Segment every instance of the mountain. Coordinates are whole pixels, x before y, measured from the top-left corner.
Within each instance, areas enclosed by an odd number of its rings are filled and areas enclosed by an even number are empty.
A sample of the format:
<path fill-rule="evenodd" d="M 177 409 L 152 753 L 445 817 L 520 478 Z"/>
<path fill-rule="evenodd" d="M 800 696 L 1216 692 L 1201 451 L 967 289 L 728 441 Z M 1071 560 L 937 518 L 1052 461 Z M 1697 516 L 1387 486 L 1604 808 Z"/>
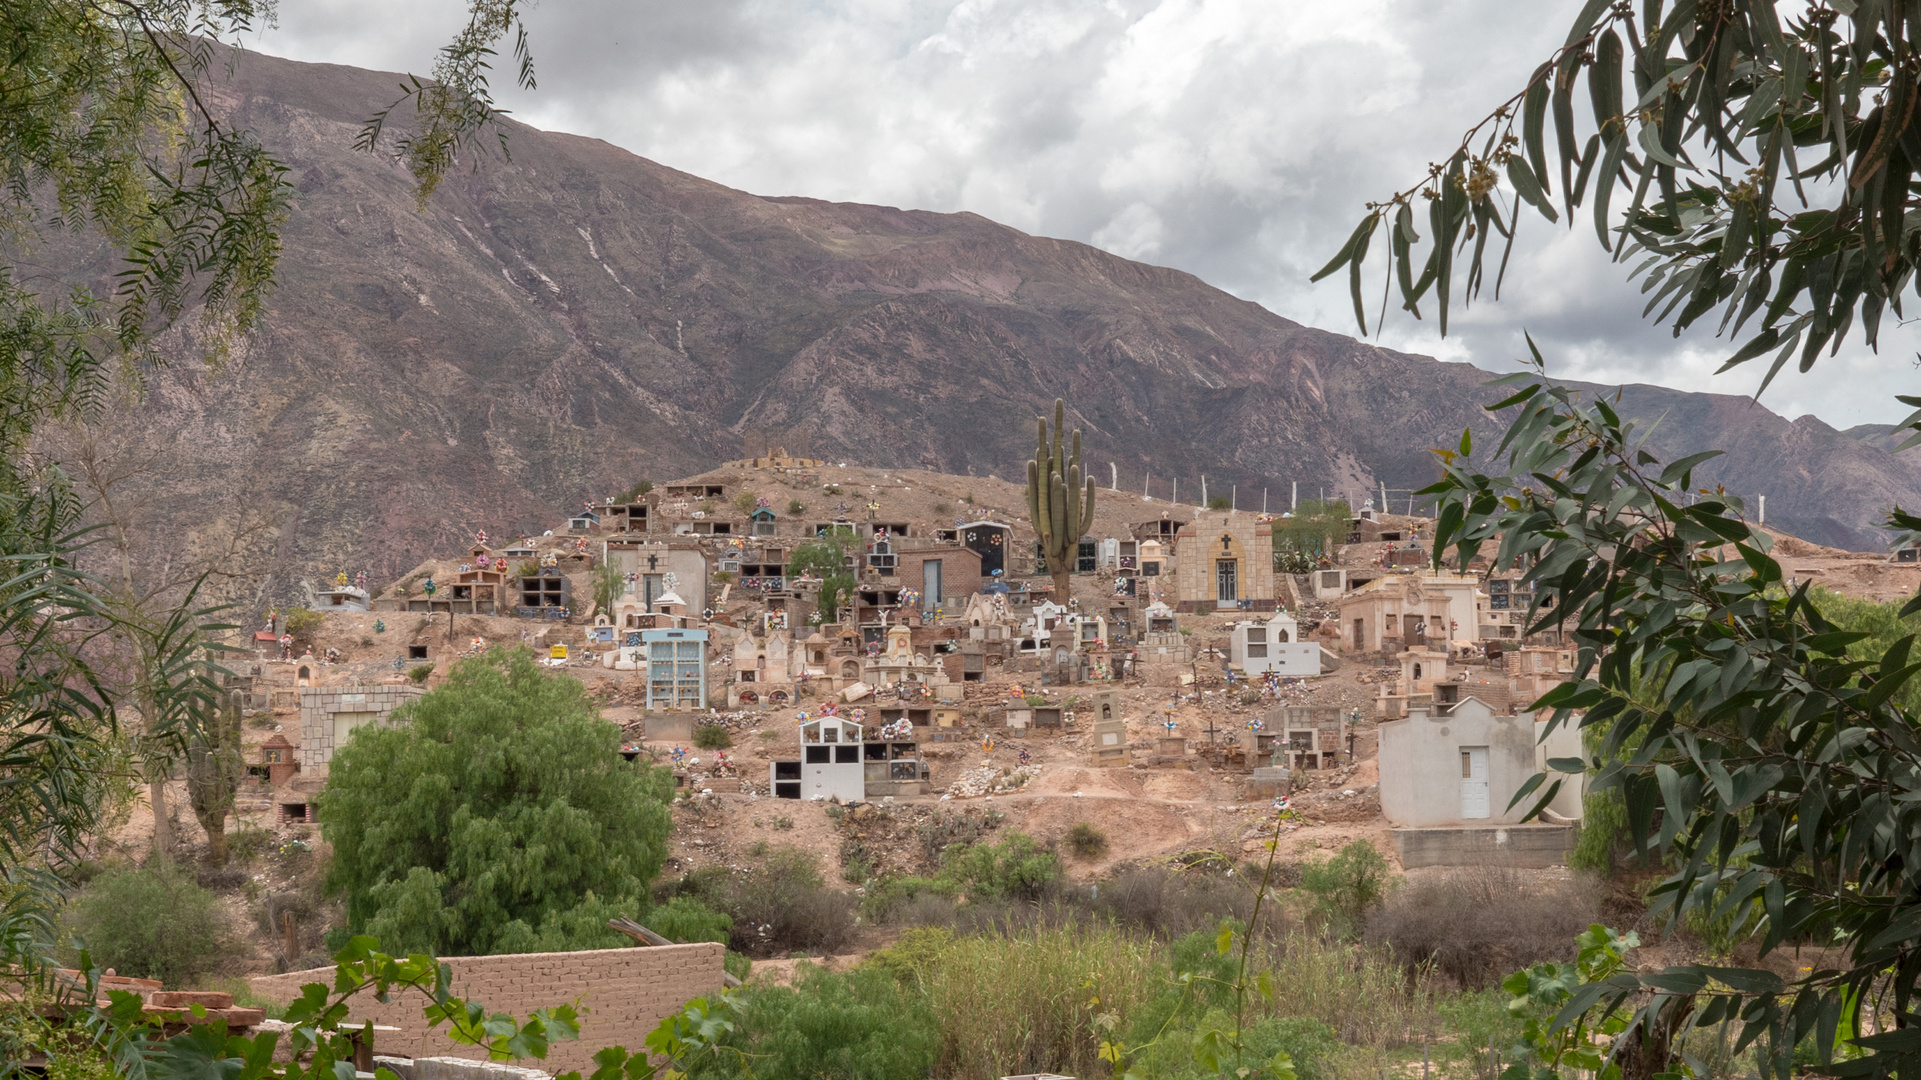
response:
<path fill-rule="evenodd" d="M 260 133 L 297 186 L 279 284 L 264 329 L 238 362 L 214 374 L 184 362 L 159 373 L 139 422 L 175 434 L 178 459 L 161 483 L 189 534 L 213 504 L 246 506 L 272 520 L 275 593 L 343 567 L 386 578 L 486 527 L 495 537 L 546 527 L 581 500 L 615 494 L 640 477 L 674 478 L 772 443 L 833 460 L 1015 477 L 1032 450 L 1033 416 L 1066 397 L 1102 480 L 1113 462 L 1123 486 L 1198 495 L 1200 478 L 1249 507 L 1262 489 L 1278 509 L 1295 481 L 1304 495 L 1419 487 L 1435 474 L 1429 447 L 1454 445 L 1466 425 L 1487 433 L 1485 371 L 1386 350 L 1292 322 L 1179 271 L 1128 261 L 1079 243 L 1030 236 L 977 216 L 749 195 L 646 160 L 600 141 L 509 124 L 511 157 L 456 171 L 423 210 L 394 162 L 351 150 L 360 122 L 392 99 L 399 76 L 239 53 L 214 90 L 217 107 Z M 1823 543 L 1864 548 L 1884 542 L 1875 525 L 1888 504 L 1921 505 L 1921 474 L 1880 446 L 1806 418 L 1790 422 L 1741 398 L 1632 386 L 1622 392 L 1627 412 L 1660 421 L 1653 445 L 1666 456 L 1712 447 L 1730 452 L 1701 474 L 1740 493 L 1766 493 L 1768 523 Z"/>

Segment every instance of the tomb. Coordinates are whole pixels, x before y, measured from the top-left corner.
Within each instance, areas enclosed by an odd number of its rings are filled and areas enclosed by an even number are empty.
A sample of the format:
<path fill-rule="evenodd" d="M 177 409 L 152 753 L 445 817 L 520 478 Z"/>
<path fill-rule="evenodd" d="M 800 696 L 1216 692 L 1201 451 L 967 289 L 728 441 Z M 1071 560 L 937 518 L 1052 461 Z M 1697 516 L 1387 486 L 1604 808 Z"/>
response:
<path fill-rule="evenodd" d="M 696 629 L 652 629 L 640 631 L 640 652 L 645 664 L 645 709 L 702 709 L 707 707 L 706 647 L 709 631 Z"/>
<path fill-rule="evenodd" d="M 1251 766 L 1280 766 L 1296 771 L 1338 768 L 1348 732 L 1345 716 L 1338 705 L 1281 705 L 1268 710 L 1258 729 L 1243 729 L 1240 741 Z"/>
<path fill-rule="evenodd" d="M 631 592 L 639 599 L 643 610 L 652 611 L 656 600 L 670 590 L 684 598 L 690 611 L 703 611 L 712 603 L 708 558 L 699 540 L 653 541 L 618 537 L 607 540 L 605 560 L 629 579 Z"/>
<path fill-rule="evenodd" d="M 603 510 L 604 520 L 612 531 L 618 533 L 645 533 L 649 531 L 649 507 L 643 500 L 627 503 L 615 503 L 608 501 Z"/>
<path fill-rule="evenodd" d="M 983 520 L 962 524 L 958 529 L 962 546 L 980 556 L 982 578 L 991 578 L 997 573 L 1007 573 L 1011 569 L 1007 564 L 1007 554 L 1013 540 L 1012 527 L 995 522 Z"/>
<path fill-rule="evenodd" d="M 1321 647 L 1316 643 L 1300 641 L 1298 622 L 1286 612 L 1278 612 L 1265 622 L 1247 621 L 1236 623 L 1230 634 L 1230 664 L 1250 677 L 1271 674 L 1283 677 L 1315 677 L 1321 674 Z"/>
<path fill-rule="evenodd" d="M 770 762 L 770 786 L 775 798 L 821 800 L 832 798 L 844 803 L 864 801 L 866 794 L 866 767 L 863 755 L 863 725 L 837 716 L 811 718 L 798 726 L 801 757 L 797 760 Z"/>
<path fill-rule="evenodd" d="M 1395 653 L 1415 645 L 1431 645 L 1446 649 L 1455 641 L 1479 641 L 1486 599 L 1475 576 L 1433 572 L 1387 574 L 1352 590 L 1335 601 L 1345 649 L 1354 653 L 1376 652 Z"/>
<path fill-rule="evenodd" d="M 1088 738 L 1089 764 L 1095 767 L 1123 767 L 1129 764 L 1128 735 L 1125 720 L 1121 715 L 1118 695 L 1111 691 L 1093 695 L 1091 731 Z"/>
<path fill-rule="evenodd" d="M 1517 825 L 1534 800 L 1526 799 L 1510 807 L 1514 795 L 1536 772 L 1547 772 L 1550 758 L 1580 758 L 1583 752 L 1579 730 L 1564 723 L 1542 741 L 1547 723 L 1530 715 L 1501 714 L 1470 694 L 1453 703 L 1413 709 L 1408 718 L 1383 722 L 1378 728 L 1381 803 L 1384 815 L 1397 827 Z M 1562 824 L 1580 819 L 1582 812 L 1582 776 L 1553 773 L 1551 778 L 1565 781 L 1547 809 Z"/>
<path fill-rule="evenodd" d="M 1176 569 L 1177 605 L 1180 611 L 1230 610 L 1274 611 L 1278 601 L 1273 566 L 1272 529 L 1252 516 L 1225 511 L 1199 511 L 1195 520 L 1181 527 L 1176 534 L 1178 561 Z"/>
<path fill-rule="evenodd" d="M 571 607 L 572 587 L 570 579 L 554 567 L 542 567 L 535 574 L 521 577 L 518 582 L 518 607 L 523 615 L 544 616 L 554 614 Z"/>
<path fill-rule="evenodd" d="M 804 671 L 804 648 L 794 648 L 790 635 L 783 632 L 769 633 L 764 640 L 750 633 L 740 634 L 733 647 L 733 676 L 728 686 L 728 708 L 736 708 L 768 701 L 777 693 L 783 702 L 794 698 L 796 676 Z"/>
<path fill-rule="evenodd" d="M 338 685 L 304 690 L 299 697 L 301 743 L 298 750 L 298 771 L 307 779 L 324 780 L 334 753 L 359 728 L 369 724 L 386 723 L 397 708 L 424 694 L 420 687 L 409 685 Z"/>
<path fill-rule="evenodd" d="M 298 748 L 281 733 L 277 732 L 261 746 L 260 766 L 265 782 L 274 787 L 282 786 L 299 772 Z"/>
<path fill-rule="evenodd" d="M 316 609 L 321 610 L 366 612 L 372 609 L 371 598 L 366 590 L 347 584 L 343 581 L 321 590 L 316 595 Z"/>

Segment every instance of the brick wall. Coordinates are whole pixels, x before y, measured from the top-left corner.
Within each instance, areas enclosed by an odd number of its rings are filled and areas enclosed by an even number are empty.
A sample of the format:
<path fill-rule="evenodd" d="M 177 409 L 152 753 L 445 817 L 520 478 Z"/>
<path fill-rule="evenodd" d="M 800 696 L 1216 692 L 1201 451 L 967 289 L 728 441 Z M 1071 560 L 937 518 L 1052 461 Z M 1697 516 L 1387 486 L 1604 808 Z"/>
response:
<path fill-rule="evenodd" d="M 507 1012 L 522 1020 L 535 1009 L 575 1002 L 582 1015 L 581 1040 L 556 1042 L 541 1067 L 551 1072 L 593 1069 L 592 1054 L 605 1046 L 622 1045 L 634 1051 L 659 1022 L 695 997 L 717 993 L 722 985 L 724 947 L 716 942 L 682 945 L 557 953 L 537 953 L 443 959 L 452 967 L 454 993 L 479 1002 L 490 1013 Z M 420 1012 L 428 999 L 415 991 L 382 1005 L 368 993 L 356 998 L 349 1017 L 356 1023 L 368 1021 L 402 1030 L 376 1034 L 376 1053 L 413 1057 L 442 1056 L 484 1059 L 485 1052 L 447 1040 L 444 1025 L 429 1032 Z M 263 999 L 284 1003 L 298 997 L 302 985 L 320 981 L 331 986 L 334 970 L 327 968 L 250 979 L 253 992 Z"/>
<path fill-rule="evenodd" d="M 337 713 L 361 713 L 376 714 L 380 723 L 385 723 L 393 711 L 403 704 L 425 693 L 419 686 L 382 685 L 335 685 L 301 690 L 299 748 L 300 764 L 310 770 L 329 765 L 335 748 L 333 716 Z"/>

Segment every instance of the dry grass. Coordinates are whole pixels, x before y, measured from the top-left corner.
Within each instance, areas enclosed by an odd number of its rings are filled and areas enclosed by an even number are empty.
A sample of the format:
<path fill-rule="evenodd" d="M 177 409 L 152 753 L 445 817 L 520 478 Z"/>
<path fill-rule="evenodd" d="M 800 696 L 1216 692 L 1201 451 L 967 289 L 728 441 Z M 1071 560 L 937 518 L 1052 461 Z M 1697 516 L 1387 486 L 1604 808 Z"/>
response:
<path fill-rule="evenodd" d="M 1407 882 L 1368 920 L 1367 941 L 1390 948 L 1409 969 L 1425 965 L 1465 989 L 1496 985 L 1507 974 L 1540 961 L 1572 959 L 1574 937 L 1601 917 L 1595 888 L 1584 879 L 1547 880 L 1503 867 L 1474 867 L 1447 872 Z"/>
<path fill-rule="evenodd" d="M 1111 927 L 1085 924 L 1077 926 L 1037 927 L 1004 936 L 958 938 L 941 957 L 928 982 L 930 1001 L 942 1027 L 942 1046 L 936 1075 L 961 1080 L 990 1080 L 1004 1076 L 1051 1071 L 1082 1076 L 1104 1074 L 1107 1065 L 1098 1059 L 1097 1015 L 1112 1012 L 1122 1018 L 1162 989 L 1168 975 L 1158 943 Z"/>

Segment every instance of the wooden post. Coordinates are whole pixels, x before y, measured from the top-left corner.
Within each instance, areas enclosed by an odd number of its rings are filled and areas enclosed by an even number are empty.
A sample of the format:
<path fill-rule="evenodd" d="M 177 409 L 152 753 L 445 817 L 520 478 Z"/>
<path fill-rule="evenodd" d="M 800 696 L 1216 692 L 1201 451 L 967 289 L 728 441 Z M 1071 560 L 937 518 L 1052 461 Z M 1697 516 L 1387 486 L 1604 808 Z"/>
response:
<path fill-rule="evenodd" d="M 297 937 L 294 917 L 292 912 L 282 912 L 282 925 L 284 937 L 284 949 L 286 957 L 290 965 L 298 959 L 297 946 Z"/>

